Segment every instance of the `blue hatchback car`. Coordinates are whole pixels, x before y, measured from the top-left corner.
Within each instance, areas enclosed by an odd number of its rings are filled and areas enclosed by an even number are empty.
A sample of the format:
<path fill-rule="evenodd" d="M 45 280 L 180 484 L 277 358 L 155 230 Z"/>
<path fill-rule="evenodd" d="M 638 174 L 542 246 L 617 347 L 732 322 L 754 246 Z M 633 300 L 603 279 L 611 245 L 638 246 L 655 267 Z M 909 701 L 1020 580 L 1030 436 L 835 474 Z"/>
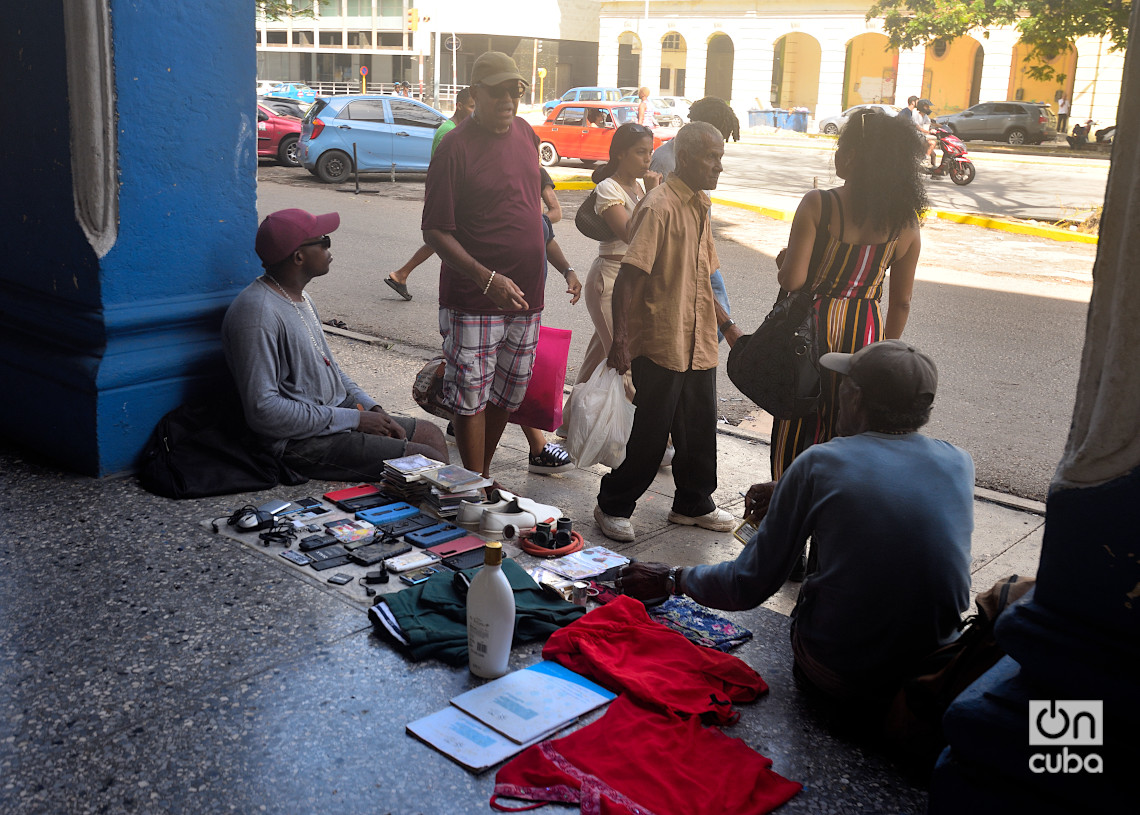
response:
<path fill-rule="evenodd" d="M 387 95 L 347 95 L 318 98 L 303 119 L 299 153 L 301 165 L 327 183 L 336 183 L 347 179 L 353 171 L 353 149 L 355 144 L 359 172 L 426 172 L 431 156 L 431 146 L 436 130 L 446 119 L 444 114 L 414 99 Z"/>
<path fill-rule="evenodd" d="M 542 107 L 543 113 L 547 114 L 558 105 L 564 102 L 581 101 L 614 102 L 621 100 L 623 94 L 621 90 L 615 87 L 590 86 L 572 88 L 559 99 L 550 100 L 545 102 Z"/>
<path fill-rule="evenodd" d="M 271 97 L 293 99 L 305 105 L 311 104 L 317 97 L 316 91 L 310 87 L 302 83 L 281 83 L 268 91 L 263 95 Z"/>

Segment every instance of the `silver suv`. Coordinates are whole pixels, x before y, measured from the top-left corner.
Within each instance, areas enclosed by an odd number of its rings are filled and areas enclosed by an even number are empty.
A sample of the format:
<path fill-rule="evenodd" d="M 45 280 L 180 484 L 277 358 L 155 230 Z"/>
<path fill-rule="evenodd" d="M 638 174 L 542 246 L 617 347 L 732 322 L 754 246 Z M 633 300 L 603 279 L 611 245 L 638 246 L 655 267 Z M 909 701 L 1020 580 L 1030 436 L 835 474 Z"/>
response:
<path fill-rule="evenodd" d="M 1003 141 L 1013 145 L 1035 144 L 1056 139 L 1057 117 L 1046 103 L 1007 101 L 981 103 L 959 113 L 937 117 L 937 122 L 946 126 L 963 141 L 978 139 Z"/>

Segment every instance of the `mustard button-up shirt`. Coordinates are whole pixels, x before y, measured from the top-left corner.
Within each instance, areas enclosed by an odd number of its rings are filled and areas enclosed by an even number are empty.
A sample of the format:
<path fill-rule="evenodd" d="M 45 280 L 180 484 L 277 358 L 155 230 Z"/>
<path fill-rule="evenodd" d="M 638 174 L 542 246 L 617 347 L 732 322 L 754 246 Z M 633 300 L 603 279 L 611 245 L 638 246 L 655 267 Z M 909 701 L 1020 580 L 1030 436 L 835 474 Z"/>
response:
<path fill-rule="evenodd" d="M 710 214 L 711 200 L 704 192 L 692 190 L 674 173 L 644 198 L 632 217 L 630 246 L 622 261 L 646 273 L 635 281 L 628 314 L 627 333 L 631 359 L 643 355 L 662 367 L 679 372 L 714 369 L 718 362 L 717 325 L 710 276 L 720 266 L 712 238 Z"/>

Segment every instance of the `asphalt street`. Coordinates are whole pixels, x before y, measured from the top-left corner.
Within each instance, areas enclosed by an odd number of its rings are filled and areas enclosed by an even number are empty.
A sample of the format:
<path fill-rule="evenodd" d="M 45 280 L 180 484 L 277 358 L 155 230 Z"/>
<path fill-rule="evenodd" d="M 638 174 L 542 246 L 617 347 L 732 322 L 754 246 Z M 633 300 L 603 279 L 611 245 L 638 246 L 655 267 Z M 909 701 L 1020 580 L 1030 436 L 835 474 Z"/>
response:
<path fill-rule="evenodd" d="M 932 354 L 940 368 L 940 388 L 929 432 L 964 447 L 975 457 L 979 485 L 1041 501 L 1063 448 L 1071 416 L 1096 247 L 1009 234 L 942 222 L 929 222 L 923 229 L 924 246 L 905 338 Z M 305 172 L 263 164 L 259 169 L 258 210 L 261 215 L 294 205 L 315 212 L 340 211 L 343 225 L 334 236 L 332 273 L 309 286 L 323 320 L 342 319 L 351 330 L 392 340 L 426 357 L 438 351 L 438 261 L 432 258 L 414 273 L 409 283 L 415 299 L 405 303 L 382 282 L 385 275 L 402 264 L 421 243 L 422 177 L 391 182 L 372 176 L 362 183 L 365 195 L 323 184 Z M 774 257 L 786 241 L 789 224 L 730 207 L 714 207 L 715 232 L 735 318 L 748 331 L 760 323 L 777 294 Z M 573 329 L 568 378 L 571 382 L 593 329 L 583 303 L 571 308 L 557 273 L 549 277 L 544 323 Z M 575 230 L 572 218 L 586 191 L 564 190 L 559 193 L 565 217 L 555 228 L 558 241 L 584 280 L 597 246 Z M 765 434 L 768 419 L 735 389 L 723 371 L 728 348 L 722 345 L 718 392 L 724 420 Z"/>
<path fill-rule="evenodd" d="M 970 157 L 977 169 L 976 178 L 968 186 L 959 187 L 947 179 L 931 179 L 926 184 L 932 208 L 1053 222 L 1064 219 L 1083 220 L 1094 208 L 1103 205 L 1109 161 L 1029 155 L 1016 157 L 971 152 Z M 741 143 L 727 145 L 720 194 L 730 198 L 735 190 L 745 189 L 762 193 L 770 206 L 794 210 L 803 192 L 817 185 L 823 189 L 842 183 L 834 175 L 833 149 L 812 143 L 779 146 Z"/>

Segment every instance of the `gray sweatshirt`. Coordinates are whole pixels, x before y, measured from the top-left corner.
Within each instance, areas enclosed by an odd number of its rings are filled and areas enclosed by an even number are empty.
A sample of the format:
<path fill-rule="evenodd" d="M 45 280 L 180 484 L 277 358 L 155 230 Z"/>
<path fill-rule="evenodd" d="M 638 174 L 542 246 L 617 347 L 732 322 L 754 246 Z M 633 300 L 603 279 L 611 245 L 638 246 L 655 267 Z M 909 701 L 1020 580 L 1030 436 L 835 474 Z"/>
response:
<path fill-rule="evenodd" d="M 222 339 L 227 362 L 240 394 L 247 423 L 277 454 L 283 450 L 287 441 L 325 435 L 355 429 L 359 423 L 358 403 L 365 411 L 378 404 L 341 371 L 325 340 L 320 320 L 310 302 L 293 305 L 261 278 L 245 288 L 228 308 L 222 325 Z"/>

